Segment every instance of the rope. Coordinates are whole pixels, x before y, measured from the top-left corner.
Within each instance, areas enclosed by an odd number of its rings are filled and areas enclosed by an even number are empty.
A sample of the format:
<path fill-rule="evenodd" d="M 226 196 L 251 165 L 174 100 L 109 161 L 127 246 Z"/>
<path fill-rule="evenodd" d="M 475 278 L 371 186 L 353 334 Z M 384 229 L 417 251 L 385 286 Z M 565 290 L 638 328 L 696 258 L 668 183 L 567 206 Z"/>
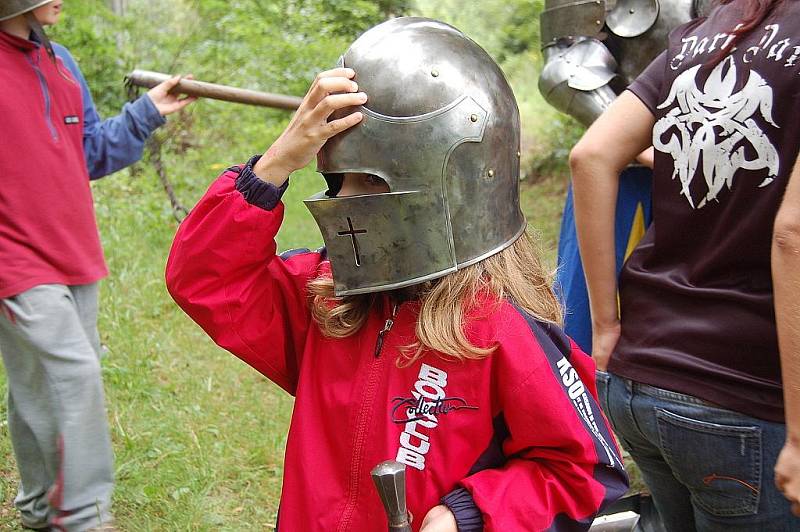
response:
<path fill-rule="evenodd" d="M 182 205 L 174 191 L 174 187 L 168 177 L 162 161 L 161 152 L 162 152 L 163 140 L 158 135 L 154 134 L 148 138 L 145 146 L 149 154 L 148 158 L 155 170 L 158 176 L 162 186 L 171 204 L 173 217 L 180 223 L 188 214 L 188 209 Z M 132 102 L 138 98 L 140 90 L 127 79 L 125 83 L 127 91 L 128 100 Z"/>
<path fill-rule="evenodd" d="M 173 185 L 168 178 L 162 162 L 161 153 L 163 142 L 157 135 L 152 135 L 147 142 L 147 147 L 149 151 L 149 160 L 155 169 L 163 188 L 169 199 L 171 204 L 173 217 L 180 223 L 188 214 L 188 210 L 182 205 L 175 194 Z"/>

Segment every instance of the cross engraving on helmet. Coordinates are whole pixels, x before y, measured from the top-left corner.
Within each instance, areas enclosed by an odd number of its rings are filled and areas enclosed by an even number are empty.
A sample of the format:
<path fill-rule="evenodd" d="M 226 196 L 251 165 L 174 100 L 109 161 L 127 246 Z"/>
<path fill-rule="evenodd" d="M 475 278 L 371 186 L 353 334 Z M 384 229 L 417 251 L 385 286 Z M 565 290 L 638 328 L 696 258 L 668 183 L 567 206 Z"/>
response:
<path fill-rule="evenodd" d="M 354 254 L 355 263 L 357 267 L 361 267 L 361 262 L 359 245 L 357 240 L 356 235 L 368 233 L 366 229 L 354 229 L 352 221 L 350 217 L 347 217 L 347 221 L 349 230 L 336 232 L 338 236 L 350 236 L 353 248 Z"/>

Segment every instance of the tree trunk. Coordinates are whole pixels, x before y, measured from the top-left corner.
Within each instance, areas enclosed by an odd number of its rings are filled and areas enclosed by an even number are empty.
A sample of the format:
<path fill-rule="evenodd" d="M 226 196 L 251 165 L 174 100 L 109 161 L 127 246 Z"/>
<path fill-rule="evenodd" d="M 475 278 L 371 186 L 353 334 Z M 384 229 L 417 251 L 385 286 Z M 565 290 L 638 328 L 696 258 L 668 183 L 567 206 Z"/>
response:
<path fill-rule="evenodd" d="M 128 0 L 107 0 L 110 8 L 115 14 L 120 16 L 124 15 L 126 8 L 127 8 Z"/>

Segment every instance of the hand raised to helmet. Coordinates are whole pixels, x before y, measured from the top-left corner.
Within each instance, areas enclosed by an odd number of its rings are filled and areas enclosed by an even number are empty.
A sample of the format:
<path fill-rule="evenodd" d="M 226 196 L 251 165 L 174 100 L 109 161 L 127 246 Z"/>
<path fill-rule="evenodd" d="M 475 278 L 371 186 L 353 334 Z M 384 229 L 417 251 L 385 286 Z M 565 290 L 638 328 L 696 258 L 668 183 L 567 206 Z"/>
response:
<path fill-rule="evenodd" d="M 282 185 L 293 171 L 303 168 L 310 162 L 328 139 L 341 132 L 359 123 L 363 117 L 362 113 L 356 111 L 336 120 L 328 121 L 329 117 L 339 109 L 365 104 L 367 95 L 358 91 L 358 86 L 352 79 L 355 75 L 354 70 L 347 68 L 337 68 L 318 74 L 300 106 L 285 130 L 255 165 L 254 172 L 259 178 L 278 186 Z"/>

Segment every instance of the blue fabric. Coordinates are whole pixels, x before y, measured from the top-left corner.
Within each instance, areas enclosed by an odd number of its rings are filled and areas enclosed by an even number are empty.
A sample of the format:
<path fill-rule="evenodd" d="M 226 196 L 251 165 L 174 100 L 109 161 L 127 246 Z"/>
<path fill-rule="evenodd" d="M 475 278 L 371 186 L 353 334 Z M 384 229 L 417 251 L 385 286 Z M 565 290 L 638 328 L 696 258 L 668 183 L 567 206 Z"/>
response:
<path fill-rule="evenodd" d="M 574 217 L 574 204 L 572 188 L 570 185 L 563 214 L 558 247 L 558 269 L 556 277 L 555 289 L 566 311 L 565 315 L 564 330 L 585 352 L 590 353 L 592 348 L 591 323 L 588 294 L 579 250 Z M 649 226 L 652 217 L 651 210 L 651 195 L 652 171 L 644 167 L 630 167 L 621 173 L 617 203 L 615 236 L 616 242 L 616 258 L 617 274 L 621 270 L 625 257 L 625 253 L 637 208 L 641 204 L 645 227 Z"/>
<path fill-rule="evenodd" d="M 84 130 L 83 137 L 84 153 L 90 178 L 97 179 L 122 169 L 136 162 L 142 157 L 145 141 L 153 131 L 165 123 L 165 119 L 160 114 L 153 103 L 147 95 L 143 95 L 135 101 L 124 105 L 121 114 L 102 121 L 96 109 L 86 81 L 73 57 L 64 46 L 53 43 L 55 53 L 79 82 L 82 89 Z"/>
<path fill-rule="evenodd" d="M 236 180 L 236 188 L 244 197 L 247 202 L 268 211 L 272 210 L 277 206 L 288 187 L 289 181 L 278 187 L 259 178 L 253 173 L 253 167 L 262 156 L 258 155 L 251 158 L 241 170 Z"/>
<path fill-rule="evenodd" d="M 634 459 L 639 468 L 667 532 L 681 532 L 694 530 L 727 532 L 760 530 L 779 531 L 800 530 L 800 519 L 791 515 L 789 503 L 775 486 L 773 469 L 786 437 L 785 425 L 755 418 L 718 407 L 695 397 L 632 381 L 610 373 L 598 372 L 597 381 L 600 402 L 620 441 Z"/>
<path fill-rule="evenodd" d="M 482 532 L 484 529 L 482 514 L 469 491 L 464 488 L 458 488 L 441 498 L 441 503 L 448 507 L 453 514 L 456 521 L 458 532 Z"/>

